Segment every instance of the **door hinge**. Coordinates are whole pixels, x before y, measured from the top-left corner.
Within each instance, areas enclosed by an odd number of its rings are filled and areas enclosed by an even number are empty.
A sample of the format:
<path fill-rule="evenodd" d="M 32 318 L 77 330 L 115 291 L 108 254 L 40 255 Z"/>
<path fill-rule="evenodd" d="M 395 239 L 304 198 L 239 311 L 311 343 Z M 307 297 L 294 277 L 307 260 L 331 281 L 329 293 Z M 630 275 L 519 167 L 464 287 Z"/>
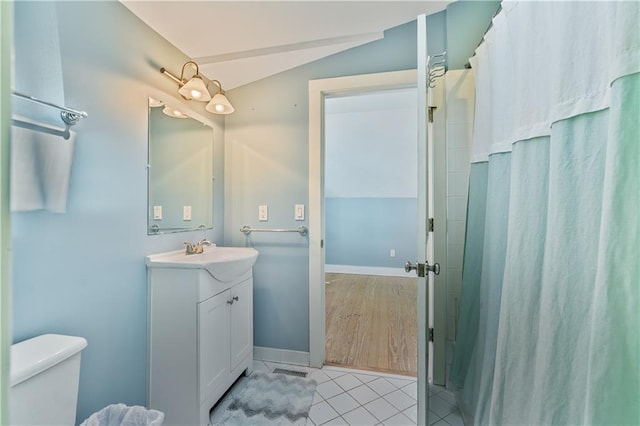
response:
<path fill-rule="evenodd" d="M 433 113 L 436 108 L 437 110 L 437 107 L 435 106 L 429 106 L 427 107 L 428 113 L 428 121 L 429 123 L 433 123 L 434 119 L 434 115 Z"/>
<path fill-rule="evenodd" d="M 428 333 L 429 331 L 428 341 L 433 342 L 434 340 L 434 329 L 430 327 Z"/>
<path fill-rule="evenodd" d="M 434 218 L 430 218 L 429 217 L 427 226 L 428 232 L 434 232 Z"/>
<path fill-rule="evenodd" d="M 325 240 L 321 239 L 320 246 L 320 248 L 324 248 L 324 241 Z"/>

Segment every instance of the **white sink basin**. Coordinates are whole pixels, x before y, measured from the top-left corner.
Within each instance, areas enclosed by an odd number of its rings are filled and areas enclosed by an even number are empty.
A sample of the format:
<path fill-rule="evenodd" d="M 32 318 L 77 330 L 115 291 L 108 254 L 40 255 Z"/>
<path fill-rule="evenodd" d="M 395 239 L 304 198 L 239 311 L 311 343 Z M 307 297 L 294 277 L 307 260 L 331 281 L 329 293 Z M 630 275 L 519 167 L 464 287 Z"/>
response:
<path fill-rule="evenodd" d="M 150 255 L 146 257 L 146 263 L 148 267 L 168 268 L 206 269 L 212 276 L 220 281 L 229 281 L 242 275 L 251 269 L 255 263 L 258 255 L 258 251 L 252 248 L 238 247 L 232 247 L 204 246 L 204 253 L 198 254 L 185 255 L 185 250 L 180 250 Z"/>

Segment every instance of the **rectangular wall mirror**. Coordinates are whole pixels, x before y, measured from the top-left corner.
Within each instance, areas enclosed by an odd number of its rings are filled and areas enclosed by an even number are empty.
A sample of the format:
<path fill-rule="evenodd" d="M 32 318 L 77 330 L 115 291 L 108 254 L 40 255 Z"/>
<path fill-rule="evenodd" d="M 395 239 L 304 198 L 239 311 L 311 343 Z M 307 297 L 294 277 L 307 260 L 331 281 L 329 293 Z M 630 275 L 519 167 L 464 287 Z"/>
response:
<path fill-rule="evenodd" d="M 152 235 L 212 228 L 213 219 L 213 128 L 166 104 L 161 100 L 149 97 L 148 135 L 148 234 Z"/>

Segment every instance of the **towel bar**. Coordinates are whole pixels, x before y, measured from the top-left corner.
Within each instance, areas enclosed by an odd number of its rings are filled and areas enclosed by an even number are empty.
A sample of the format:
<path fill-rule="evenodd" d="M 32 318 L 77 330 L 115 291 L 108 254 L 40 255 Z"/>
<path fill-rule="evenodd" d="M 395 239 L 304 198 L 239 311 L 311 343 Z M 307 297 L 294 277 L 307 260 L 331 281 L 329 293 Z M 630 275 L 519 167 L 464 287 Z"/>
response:
<path fill-rule="evenodd" d="M 245 225 L 239 230 L 246 235 L 249 235 L 253 232 L 296 232 L 303 236 L 308 236 L 308 228 L 305 226 L 300 226 L 295 229 L 263 229 L 251 228 L 249 225 Z"/>

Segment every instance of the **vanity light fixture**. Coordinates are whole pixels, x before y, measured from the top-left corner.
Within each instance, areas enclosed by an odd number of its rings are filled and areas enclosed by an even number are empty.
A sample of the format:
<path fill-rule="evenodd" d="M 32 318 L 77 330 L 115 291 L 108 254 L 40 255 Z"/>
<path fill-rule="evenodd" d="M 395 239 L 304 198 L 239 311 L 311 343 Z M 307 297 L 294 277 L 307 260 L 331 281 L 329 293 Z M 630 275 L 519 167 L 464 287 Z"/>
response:
<path fill-rule="evenodd" d="M 235 110 L 231 104 L 226 97 L 220 82 L 216 80 L 211 80 L 211 83 L 217 84 L 218 88 L 216 93 L 206 106 L 205 109 L 210 112 L 225 115 L 233 113 Z"/>
<path fill-rule="evenodd" d="M 205 108 L 208 111 L 217 114 L 229 114 L 234 112 L 234 108 L 226 97 L 220 82 L 216 80 L 208 80 L 203 76 L 199 74 L 199 66 L 193 61 L 188 61 L 183 65 L 180 77 L 178 77 L 162 67 L 159 71 L 172 79 L 179 85 L 178 92 L 184 100 L 192 100 L 204 102 L 208 102 Z M 195 73 L 187 80 L 185 77 L 185 68 L 189 65 L 195 69 Z M 207 89 L 210 83 L 217 85 L 217 90 L 212 99 L 211 92 Z"/>
<path fill-rule="evenodd" d="M 171 117 L 174 118 L 188 118 L 188 116 L 178 110 L 168 106 L 165 106 L 162 112 L 166 115 Z"/>

